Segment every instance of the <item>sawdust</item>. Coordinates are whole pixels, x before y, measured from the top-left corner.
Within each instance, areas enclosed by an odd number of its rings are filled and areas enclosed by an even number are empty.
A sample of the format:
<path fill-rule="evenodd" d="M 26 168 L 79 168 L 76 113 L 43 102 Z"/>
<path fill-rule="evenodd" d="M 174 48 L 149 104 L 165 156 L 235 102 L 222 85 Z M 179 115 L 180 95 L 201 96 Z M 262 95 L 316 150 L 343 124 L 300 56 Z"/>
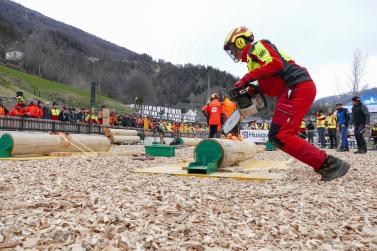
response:
<path fill-rule="evenodd" d="M 373 152 L 360 156 L 355 156 L 351 153 L 338 154 L 354 164 L 350 173 L 342 179 L 329 183 L 320 182 L 318 176 L 310 168 L 293 160 L 293 169 L 285 170 L 288 178 L 278 181 L 256 182 L 221 179 L 217 180 L 182 177 L 136 174 L 130 171 L 134 169 L 154 165 L 168 164 L 192 158 L 192 149 L 178 149 L 176 158 L 157 158 L 153 160 L 132 160 L 134 154 L 142 151 L 143 146 L 116 146 L 111 149 L 113 155 L 90 156 L 27 161 L 0 161 L 0 247 L 11 250 L 27 248 L 57 250 L 228 250 L 274 250 L 278 249 L 313 250 L 377 250 L 377 153 Z M 281 152 L 264 152 L 258 154 L 257 159 L 288 160 L 289 156 Z"/>

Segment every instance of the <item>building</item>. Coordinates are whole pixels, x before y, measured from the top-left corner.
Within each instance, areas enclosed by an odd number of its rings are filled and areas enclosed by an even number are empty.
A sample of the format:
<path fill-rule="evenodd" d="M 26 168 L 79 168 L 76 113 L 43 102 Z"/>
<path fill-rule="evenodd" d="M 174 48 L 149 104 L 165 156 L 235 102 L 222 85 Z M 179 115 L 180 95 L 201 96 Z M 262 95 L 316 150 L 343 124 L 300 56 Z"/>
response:
<path fill-rule="evenodd" d="M 139 113 L 143 116 L 148 116 L 152 118 L 159 119 L 163 119 L 167 120 L 178 121 L 180 122 L 182 120 L 182 116 L 181 109 L 177 109 L 173 108 L 156 106 L 132 104 L 130 104 L 129 107 L 136 110 Z"/>
<path fill-rule="evenodd" d="M 195 110 L 190 109 L 189 111 L 184 114 L 182 114 L 182 121 L 185 122 L 197 122 L 197 111 Z"/>
<path fill-rule="evenodd" d="M 23 54 L 24 56 L 23 52 L 17 51 L 9 51 L 11 52 L 6 52 L 6 60 L 10 61 L 14 61 L 17 62 L 22 60 L 23 58 Z"/>

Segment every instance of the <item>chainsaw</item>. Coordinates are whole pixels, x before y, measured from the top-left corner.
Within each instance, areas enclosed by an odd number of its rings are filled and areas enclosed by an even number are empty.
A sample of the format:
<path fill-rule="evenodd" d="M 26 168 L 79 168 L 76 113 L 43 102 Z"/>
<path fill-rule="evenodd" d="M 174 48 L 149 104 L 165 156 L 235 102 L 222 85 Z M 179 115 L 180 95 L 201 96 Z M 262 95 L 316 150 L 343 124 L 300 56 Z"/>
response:
<path fill-rule="evenodd" d="M 232 131 L 235 126 L 243 119 L 247 118 L 259 112 L 267 107 L 267 103 L 266 99 L 261 90 L 257 85 L 249 83 L 246 87 L 241 89 L 237 88 L 234 88 L 230 90 L 229 94 L 232 99 L 236 101 L 238 109 L 233 112 L 223 125 L 223 133 L 227 134 Z"/>

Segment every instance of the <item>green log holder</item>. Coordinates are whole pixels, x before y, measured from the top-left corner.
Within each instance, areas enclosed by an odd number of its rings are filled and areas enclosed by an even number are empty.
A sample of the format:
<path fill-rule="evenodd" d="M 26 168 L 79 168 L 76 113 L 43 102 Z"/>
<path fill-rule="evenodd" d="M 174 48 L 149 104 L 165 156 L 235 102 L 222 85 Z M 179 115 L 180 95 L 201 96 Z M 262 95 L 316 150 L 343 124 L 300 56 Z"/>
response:
<path fill-rule="evenodd" d="M 212 173 L 217 172 L 220 167 L 223 160 L 224 154 L 223 148 L 219 143 L 214 140 L 203 140 L 195 147 L 195 162 L 189 163 L 188 169 L 188 173 L 193 174 L 208 174 Z"/>
<path fill-rule="evenodd" d="M 0 158 L 9 158 L 13 149 L 13 145 L 14 143 L 12 138 L 10 134 L 6 133 L 0 137 Z"/>

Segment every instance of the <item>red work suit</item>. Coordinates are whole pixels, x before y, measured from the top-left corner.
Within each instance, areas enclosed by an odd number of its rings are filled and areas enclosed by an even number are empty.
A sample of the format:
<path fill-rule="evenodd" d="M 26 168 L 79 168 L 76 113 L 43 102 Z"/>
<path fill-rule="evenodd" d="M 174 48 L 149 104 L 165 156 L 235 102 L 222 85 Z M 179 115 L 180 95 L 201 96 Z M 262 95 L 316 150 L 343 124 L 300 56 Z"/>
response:
<path fill-rule="evenodd" d="M 296 65 L 292 59 L 277 48 L 267 40 L 260 40 L 244 48 L 242 61 L 248 63 L 249 72 L 241 80 L 246 82 L 258 80 L 259 86 L 264 93 L 269 96 L 277 96 L 277 100 L 273 117 L 269 132 L 269 140 L 282 150 L 292 156 L 316 169 L 321 168 L 326 158 L 326 153 L 320 150 L 306 141 L 305 139 L 298 137 L 299 127 L 301 122 L 311 106 L 316 96 L 316 88 L 315 84 L 311 79 L 305 68 Z"/>
<path fill-rule="evenodd" d="M 210 129 L 210 133 L 209 137 L 212 138 L 215 136 L 216 132 L 221 131 L 221 123 L 222 109 L 222 105 L 217 98 L 214 98 L 209 104 L 205 105 L 202 109 L 203 113 L 207 115 L 208 120 L 208 124 Z"/>
<path fill-rule="evenodd" d="M 8 115 L 11 116 L 24 116 L 25 111 L 23 105 L 19 104 L 16 104 Z"/>

